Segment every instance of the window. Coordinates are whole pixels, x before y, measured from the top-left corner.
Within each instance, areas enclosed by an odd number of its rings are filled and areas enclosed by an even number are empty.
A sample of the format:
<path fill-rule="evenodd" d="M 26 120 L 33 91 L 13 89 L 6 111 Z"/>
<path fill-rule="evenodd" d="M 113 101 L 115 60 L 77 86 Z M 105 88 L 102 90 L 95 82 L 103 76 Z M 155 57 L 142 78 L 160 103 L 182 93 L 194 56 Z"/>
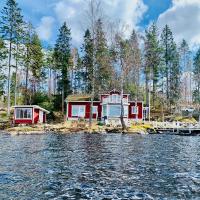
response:
<path fill-rule="evenodd" d="M 72 105 L 72 116 L 75 117 L 85 117 L 85 106 L 83 105 Z"/>
<path fill-rule="evenodd" d="M 132 114 L 138 114 L 138 106 L 133 106 L 131 107 L 132 109 L 131 108 Z"/>
<path fill-rule="evenodd" d="M 124 106 L 124 116 L 128 116 L 128 106 Z"/>
<path fill-rule="evenodd" d="M 116 94 L 112 94 L 111 97 L 111 102 L 114 103 L 120 103 L 120 98 L 121 100 L 120 95 Z"/>
<path fill-rule="evenodd" d="M 98 107 L 97 106 L 93 106 L 92 108 L 92 112 L 93 114 L 97 114 L 98 112 Z"/>
<path fill-rule="evenodd" d="M 109 117 L 120 117 L 121 115 L 121 105 L 110 105 L 109 108 Z M 124 116 L 127 117 L 128 115 L 128 106 L 123 106 L 124 110 Z"/>
<path fill-rule="evenodd" d="M 115 103 L 116 103 L 117 99 L 117 95 L 113 94 L 112 97 L 112 102 Z"/>
<path fill-rule="evenodd" d="M 107 116 L 107 105 L 103 105 L 103 116 Z"/>
<path fill-rule="evenodd" d="M 109 108 L 109 117 L 120 117 L 121 113 L 121 106 L 119 105 L 110 105 Z"/>
<path fill-rule="evenodd" d="M 109 102 L 109 98 L 107 97 L 103 97 L 102 99 L 103 103 L 108 103 Z"/>
<path fill-rule="evenodd" d="M 123 97 L 123 103 L 128 103 L 128 98 Z"/>
<path fill-rule="evenodd" d="M 32 108 L 16 108 L 15 113 L 16 120 L 17 119 L 32 119 Z"/>

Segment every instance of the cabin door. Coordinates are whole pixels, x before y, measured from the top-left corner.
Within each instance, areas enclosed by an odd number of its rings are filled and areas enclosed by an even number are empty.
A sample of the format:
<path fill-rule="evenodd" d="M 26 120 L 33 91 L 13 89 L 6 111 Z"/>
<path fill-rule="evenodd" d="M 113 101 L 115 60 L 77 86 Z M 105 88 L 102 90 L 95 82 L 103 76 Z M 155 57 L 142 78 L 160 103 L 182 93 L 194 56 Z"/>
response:
<path fill-rule="evenodd" d="M 40 110 L 39 113 L 39 123 L 43 123 L 43 111 Z"/>

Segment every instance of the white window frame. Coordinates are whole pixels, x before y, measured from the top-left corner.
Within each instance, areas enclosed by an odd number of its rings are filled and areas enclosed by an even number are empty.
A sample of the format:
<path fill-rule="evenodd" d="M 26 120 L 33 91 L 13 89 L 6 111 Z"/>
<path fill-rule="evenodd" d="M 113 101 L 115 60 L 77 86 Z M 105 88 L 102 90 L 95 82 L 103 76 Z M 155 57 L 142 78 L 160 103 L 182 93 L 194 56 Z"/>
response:
<path fill-rule="evenodd" d="M 92 106 L 92 114 L 98 114 L 98 106 Z"/>
<path fill-rule="evenodd" d="M 31 108 L 15 108 L 15 119 L 24 119 L 27 120 L 25 119 L 29 120 L 32 120 L 33 116 L 33 109 Z M 18 110 L 21 112 L 21 109 L 23 112 L 22 116 L 23 114 L 23 117 L 19 116 L 18 118 L 17 113 Z M 27 117 L 25 118 L 24 115 L 26 109 L 28 111 L 28 109 L 30 113 L 30 117 L 28 117 L 28 112 L 27 113 Z M 21 114 L 20 112 L 20 116 Z"/>
<path fill-rule="evenodd" d="M 103 117 L 108 116 L 108 105 L 102 105 L 102 115 Z"/>
<path fill-rule="evenodd" d="M 124 107 L 124 117 L 128 117 L 129 113 L 129 111 L 128 106 L 124 106 L 126 105 L 122 106 Z M 125 108 L 126 110 L 127 113 L 125 113 Z"/>
<path fill-rule="evenodd" d="M 138 109 L 139 111 L 138 107 L 139 106 L 131 106 L 131 114 L 138 114 Z M 136 111 L 135 113 L 135 109 L 136 107 Z"/>
<path fill-rule="evenodd" d="M 85 107 L 87 106 L 83 105 L 72 105 L 72 117 L 85 117 L 85 110 L 86 108 Z M 73 111 L 74 107 L 78 107 L 78 113 L 75 115 L 74 116 Z M 81 113 L 81 109 L 84 108 L 84 115 L 79 114 Z"/>
<path fill-rule="evenodd" d="M 111 116 L 110 113 L 111 106 L 112 107 L 116 106 L 114 107 L 120 107 L 120 114 L 121 112 L 121 105 L 109 105 L 108 108 L 108 117 L 112 117 L 115 118 L 120 117 L 121 114 L 115 116 Z"/>
<path fill-rule="evenodd" d="M 128 103 L 128 98 L 127 97 L 123 97 L 123 103 L 126 103 L 124 104 Z"/>
<path fill-rule="evenodd" d="M 109 97 L 107 96 L 102 98 L 102 103 L 108 103 L 109 101 Z"/>

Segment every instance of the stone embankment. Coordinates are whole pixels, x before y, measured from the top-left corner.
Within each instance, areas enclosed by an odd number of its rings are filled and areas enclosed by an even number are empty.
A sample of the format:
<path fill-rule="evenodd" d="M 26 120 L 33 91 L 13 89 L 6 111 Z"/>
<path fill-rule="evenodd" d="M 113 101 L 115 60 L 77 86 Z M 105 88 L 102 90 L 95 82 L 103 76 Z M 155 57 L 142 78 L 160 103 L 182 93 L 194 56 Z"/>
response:
<path fill-rule="evenodd" d="M 142 124 L 135 124 L 125 130 L 122 131 L 122 129 L 120 126 L 116 127 L 112 126 L 98 125 L 97 123 L 93 123 L 91 127 L 92 128 L 90 128 L 88 123 L 84 122 L 79 122 L 75 121 L 77 122 L 70 122 L 55 124 L 32 125 L 32 126 L 23 125 L 5 129 L 4 134 L 5 132 L 12 135 L 39 134 L 53 133 L 60 134 L 67 134 L 84 132 L 89 133 L 114 133 L 135 134 L 147 134 L 154 131 L 152 127 L 148 125 Z"/>

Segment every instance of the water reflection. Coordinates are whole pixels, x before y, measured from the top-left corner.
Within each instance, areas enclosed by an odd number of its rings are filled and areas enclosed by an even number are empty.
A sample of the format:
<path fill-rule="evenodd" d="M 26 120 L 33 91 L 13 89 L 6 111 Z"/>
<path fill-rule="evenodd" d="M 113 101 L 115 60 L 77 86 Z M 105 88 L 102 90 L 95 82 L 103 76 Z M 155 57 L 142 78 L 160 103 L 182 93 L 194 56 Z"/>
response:
<path fill-rule="evenodd" d="M 147 136 L 112 134 L 108 135 L 90 134 L 75 134 L 65 135 L 54 134 L 50 135 L 30 135 L 13 137 L 5 135 L 0 135 L 0 199 L 105 199 L 198 199 L 200 195 L 200 137 L 184 137 L 168 135 L 151 135 Z"/>

